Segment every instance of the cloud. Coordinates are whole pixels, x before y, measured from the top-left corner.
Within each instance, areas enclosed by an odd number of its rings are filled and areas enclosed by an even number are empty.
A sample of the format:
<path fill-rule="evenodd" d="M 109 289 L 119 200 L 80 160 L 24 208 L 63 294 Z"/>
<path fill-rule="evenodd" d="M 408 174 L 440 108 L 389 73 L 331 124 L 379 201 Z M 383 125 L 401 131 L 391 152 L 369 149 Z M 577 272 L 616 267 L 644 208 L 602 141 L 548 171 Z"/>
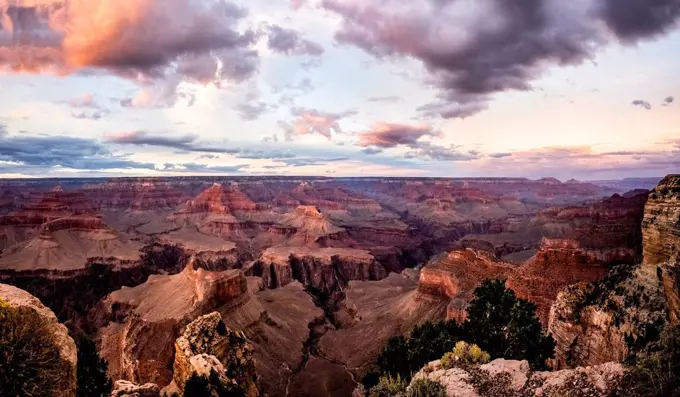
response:
<path fill-rule="evenodd" d="M 457 161 L 469 161 L 476 160 L 482 157 L 480 153 L 473 151 L 464 152 L 458 151 L 458 147 L 451 145 L 447 147 L 432 144 L 428 142 L 419 142 L 411 146 L 415 149 L 408 152 L 405 157 L 448 162 Z"/>
<path fill-rule="evenodd" d="M 268 45 L 271 50 L 278 53 L 289 55 L 300 56 L 304 55 L 317 57 L 322 55 L 324 51 L 323 47 L 317 43 L 311 41 L 302 37 L 300 33 L 292 29 L 284 28 L 278 25 L 270 25 L 267 27 L 268 35 Z"/>
<path fill-rule="evenodd" d="M 88 111 L 82 110 L 84 111 L 75 111 L 71 113 L 71 116 L 77 119 L 81 119 L 98 120 L 108 115 L 110 111 L 106 109 L 95 109 L 97 110 Z"/>
<path fill-rule="evenodd" d="M 234 108 L 242 119 L 250 121 L 259 119 L 263 115 L 271 112 L 277 109 L 279 107 L 275 104 L 269 104 L 265 102 L 259 101 L 255 102 L 248 101 L 237 104 Z"/>
<path fill-rule="evenodd" d="M 372 102 L 385 102 L 389 103 L 398 102 L 402 100 L 403 99 L 397 96 L 383 96 L 381 97 L 372 97 L 367 99 L 367 101 Z"/>
<path fill-rule="evenodd" d="M 123 156 L 115 155 L 97 141 L 66 136 L 30 136 L 24 135 L 14 136 L 8 135 L 4 127 L 0 136 L 0 161 L 10 163 L 10 165 L 3 165 L 4 171 L 11 168 L 19 172 L 44 174 L 49 168 L 57 167 L 81 170 L 132 169 L 155 169 L 154 163 L 141 163 L 129 160 Z"/>
<path fill-rule="evenodd" d="M 126 145 L 148 146 L 175 149 L 184 152 L 206 153 L 211 157 L 201 156 L 200 158 L 212 159 L 217 158 L 216 154 L 225 154 L 233 156 L 234 158 L 251 159 L 287 159 L 297 157 L 294 153 L 284 150 L 274 150 L 251 148 L 229 147 L 224 147 L 216 144 L 200 143 L 196 134 L 188 134 L 173 136 L 166 134 L 156 134 L 143 131 L 133 131 L 114 134 L 110 134 L 105 137 L 105 142 Z"/>
<path fill-rule="evenodd" d="M 677 0 L 581 0 L 576 3 L 557 0 L 414 0 L 407 2 L 392 0 L 322 0 L 322 7 L 342 17 L 335 39 L 340 43 L 355 46 L 378 58 L 410 58 L 420 61 L 428 73 L 428 82 L 439 88 L 438 100 L 419 109 L 429 116 L 436 115 L 447 118 L 461 118 L 473 115 L 487 108 L 494 94 L 506 91 L 527 91 L 532 89 L 531 83 L 549 67 L 579 64 L 592 58 L 598 49 L 614 40 L 631 43 L 668 32 L 678 19 L 680 4 Z"/>
<path fill-rule="evenodd" d="M 432 127 L 426 124 L 418 124 L 414 125 L 395 123 L 379 122 L 372 125 L 370 129 L 358 134 L 359 138 L 358 145 L 364 147 L 392 148 L 400 145 L 413 146 L 417 145 L 418 140 L 426 136 L 434 137 L 441 135 L 441 132 L 433 130 Z"/>
<path fill-rule="evenodd" d="M 669 96 L 664 99 L 664 105 L 668 105 L 672 104 L 675 100 L 676 99 L 672 96 Z"/>
<path fill-rule="evenodd" d="M 363 149 L 362 148 L 362 152 L 366 154 L 371 155 L 382 153 L 384 151 L 381 149 L 372 147 L 368 147 Z"/>
<path fill-rule="evenodd" d="M 178 164 L 166 163 L 163 168 L 164 171 L 176 172 L 197 173 L 205 174 L 206 173 L 215 173 L 238 174 L 243 173 L 243 170 L 248 168 L 248 164 L 244 164 L 232 166 L 213 166 L 197 163 L 182 163 Z"/>
<path fill-rule="evenodd" d="M 254 29 L 239 29 L 239 23 L 248 14 L 243 8 L 222 0 L 0 0 L 0 68 L 18 72 L 33 72 L 50 71 L 63 75 L 91 69 L 99 69 L 146 84 L 159 79 L 173 80 L 176 86 L 181 80 L 204 84 L 217 83 L 224 80 L 238 82 L 248 79 L 259 67 L 259 55 L 251 48 L 259 38 Z"/>
<path fill-rule="evenodd" d="M 68 105 L 70 108 L 75 109 L 71 112 L 71 116 L 77 119 L 83 119 L 98 120 L 110 114 L 110 110 L 104 108 L 97 103 L 93 95 L 89 93 L 86 93 L 79 97 L 68 100 L 57 101 L 56 103 Z"/>
<path fill-rule="evenodd" d="M 643 100 L 634 100 L 632 103 L 632 105 L 644 108 L 648 110 L 650 110 L 652 109 L 652 105 L 648 102 Z"/>
<path fill-rule="evenodd" d="M 298 136 L 317 134 L 325 137 L 330 140 L 333 134 L 342 134 L 343 132 L 339 122 L 345 118 L 357 114 L 357 110 L 349 110 L 339 113 L 325 112 L 314 109 L 304 108 L 294 108 L 290 110 L 296 118 L 292 123 L 279 121 L 279 125 L 284 131 L 286 140 L 292 140 Z"/>

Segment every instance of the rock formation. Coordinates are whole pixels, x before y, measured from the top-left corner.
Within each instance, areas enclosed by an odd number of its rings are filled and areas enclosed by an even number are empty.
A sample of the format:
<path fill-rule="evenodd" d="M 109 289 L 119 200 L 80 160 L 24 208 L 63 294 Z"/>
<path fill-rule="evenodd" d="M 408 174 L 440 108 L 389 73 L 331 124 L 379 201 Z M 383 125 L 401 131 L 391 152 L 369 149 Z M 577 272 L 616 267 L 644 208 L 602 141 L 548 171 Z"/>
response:
<path fill-rule="evenodd" d="M 531 372 L 528 362 L 498 359 L 486 364 L 472 368 L 460 368 L 442 369 L 439 361 L 431 362 L 422 370 L 414 376 L 412 383 L 420 379 L 428 379 L 442 384 L 445 388 L 447 397 L 481 397 L 480 389 L 494 388 L 492 393 L 487 395 L 516 395 L 542 397 L 559 397 L 577 389 L 583 395 L 602 397 L 618 395 L 620 381 L 625 372 L 622 365 L 613 363 L 554 372 Z"/>
<path fill-rule="evenodd" d="M 680 205 L 677 199 L 680 190 L 678 186 L 679 176 L 668 176 L 650 195 L 646 205 L 642 224 L 643 260 L 640 266 L 630 265 L 616 267 L 604 280 L 591 284 L 583 284 L 571 286 L 560 293 L 550 312 L 549 330 L 557 342 L 555 366 L 559 368 L 599 364 L 613 360 L 620 361 L 636 350 L 655 340 L 668 319 L 677 322 L 678 287 L 676 273 L 678 258 L 677 253 L 680 242 L 677 225 L 680 214 Z"/>
<path fill-rule="evenodd" d="M 248 397 L 258 397 L 260 393 L 253 358 L 253 348 L 247 341 L 243 333 L 229 330 L 223 322 L 219 313 L 214 312 L 200 317 L 188 324 L 183 334 L 175 343 L 175 357 L 173 367 L 173 380 L 180 391 L 184 392 L 186 383 L 194 375 L 201 377 L 209 378 L 216 375 L 224 389 L 240 390 Z"/>
<path fill-rule="evenodd" d="M 663 179 L 654 191 L 650 195 L 650 199 L 646 207 L 645 216 L 642 227 L 643 231 L 644 257 L 642 268 L 652 275 L 656 272 L 660 275 L 667 301 L 670 321 L 675 324 L 680 323 L 680 175 L 670 175 Z"/>
<path fill-rule="evenodd" d="M 23 290 L 4 284 L 0 284 L 0 303 L 19 310 L 26 310 L 25 316 L 38 316 L 46 325 L 47 332 L 53 335 L 53 340 L 54 346 L 57 350 L 61 359 L 59 365 L 58 371 L 61 375 L 58 379 L 58 384 L 54 385 L 54 390 L 59 390 L 60 394 L 52 395 L 55 397 L 75 397 L 76 390 L 77 352 L 75 343 L 69 335 L 65 326 L 59 323 L 53 312 L 41 304 L 39 300 Z M 26 321 L 28 325 L 32 322 L 27 318 Z"/>
<path fill-rule="evenodd" d="M 122 379 L 137 383 L 154 383 L 164 387 L 172 381 L 172 365 L 174 353 L 174 343 L 184 326 L 199 316 L 226 305 L 240 306 L 249 299 L 246 278 L 240 271 L 228 271 L 220 273 L 208 272 L 201 269 L 195 270 L 191 261 L 182 273 L 172 276 L 151 276 L 147 282 L 135 288 L 124 288 L 111 294 L 100 307 L 99 312 L 102 317 L 101 323 L 112 322 L 100 330 L 101 355 L 109 362 L 109 373 L 112 379 Z"/>
<path fill-rule="evenodd" d="M 150 383 L 142 385 L 136 385 L 130 382 L 120 380 L 115 382 L 110 397 L 161 397 L 161 390 L 157 385 Z"/>

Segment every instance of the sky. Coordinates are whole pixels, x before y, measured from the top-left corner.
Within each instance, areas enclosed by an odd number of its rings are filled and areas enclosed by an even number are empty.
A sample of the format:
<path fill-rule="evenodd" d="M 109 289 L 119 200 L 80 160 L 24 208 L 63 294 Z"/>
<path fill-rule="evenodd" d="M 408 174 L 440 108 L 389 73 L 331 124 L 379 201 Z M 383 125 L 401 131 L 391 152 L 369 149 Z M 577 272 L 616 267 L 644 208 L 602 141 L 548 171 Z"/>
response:
<path fill-rule="evenodd" d="M 468 177 L 494 176 L 593 180 L 660 176 L 680 170 L 680 0 L 341 0 L 0 0 L 0 177 L 61 177 L 193 175 L 278 175 Z"/>

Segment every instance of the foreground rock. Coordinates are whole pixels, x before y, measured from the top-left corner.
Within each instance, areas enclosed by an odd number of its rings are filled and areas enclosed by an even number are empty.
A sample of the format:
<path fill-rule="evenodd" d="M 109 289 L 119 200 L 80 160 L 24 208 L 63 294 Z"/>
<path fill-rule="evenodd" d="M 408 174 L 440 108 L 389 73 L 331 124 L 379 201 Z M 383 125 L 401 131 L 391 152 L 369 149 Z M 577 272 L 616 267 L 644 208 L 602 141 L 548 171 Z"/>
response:
<path fill-rule="evenodd" d="M 247 342 L 243 333 L 230 330 L 222 321 L 221 315 L 216 312 L 199 317 L 187 326 L 183 334 L 175 343 L 175 358 L 173 366 L 174 373 L 173 380 L 180 391 L 184 392 L 187 382 L 194 376 L 209 378 L 216 377 L 223 388 L 235 392 L 242 392 L 247 397 L 255 397 L 260 395 L 253 358 L 253 347 Z"/>
<path fill-rule="evenodd" d="M 77 351 L 75 343 L 72 338 L 68 335 L 68 331 L 65 326 L 59 323 L 53 312 L 41 304 L 39 300 L 23 290 L 8 285 L 0 284 L 0 299 L 3 304 L 7 304 L 11 307 L 19 310 L 26 311 L 23 315 L 39 316 L 42 321 L 47 325 L 48 332 L 52 334 L 54 338 L 54 345 L 58 350 L 61 359 L 59 371 L 62 373 L 58 380 L 58 384 L 54 385 L 54 390 L 61 390 L 59 394 L 53 395 L 56 397 L 74 397 L 76 392 Z M 25 320 L 28 322 L 34 320 Z"/>
<path fill-rule="evenodd" d="M 110 397 L 161 397 L 160 389 L 157 385 L 149 383 L 142 385 L 136 385 L 130 382 L 126 381 L 116 381 L 111 394 Z"/>
<path fill-rule="evenodd" d="M 583 367 L 572 370 L 566 370 L 554 372 L 531 372 L 528 362 L 497 359 L 487 364 L 472 368 L 462 368 L 442 369 L 439 361 L 432 362 L 414 376 L 413 381 L 420 379 L 427 379 L 438 382 L 446 387 L 446 397 L 480 397 L 513 396 L 560 397 L 577 390 L 584 395 L 596 397 L 613 397 L 617 395 L 619 383 L 625 372 L 623 366 L 613 363 L 590 367 Z"/>

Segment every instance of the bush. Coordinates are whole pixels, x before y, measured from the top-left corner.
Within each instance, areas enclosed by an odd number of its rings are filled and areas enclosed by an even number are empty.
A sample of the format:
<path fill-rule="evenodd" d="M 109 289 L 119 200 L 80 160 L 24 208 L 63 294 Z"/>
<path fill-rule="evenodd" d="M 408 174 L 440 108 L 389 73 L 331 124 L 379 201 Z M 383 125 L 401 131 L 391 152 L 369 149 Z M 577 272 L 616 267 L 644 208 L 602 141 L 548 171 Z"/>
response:
<path fill-rule="evenodd" d="M 379 372 L 367 375 L 364 379 L 364 386 L 368 388 L 373 387 L 380 374 L 388 374 L 408 380 L 426 364 L 440 358 L 453 350 L 457 342 L 464 340 L 477 346 L 481 351 L 488 352 L 489 358 L 503 358 L 521 360 L 527 360 L 534 370 L 547 369 L 547 360 L 553 357 L 555 344 L 552 336 L 544 334 L 540 323 L 536 315 L 536 306 L 530 302 L 516 297 L 513 291 L 506 289 L 503 280 L 487 280 L 473 292 L 475 296 L 468 308 L 468 318 L 462 328 L 452 321 L 436 323 L 429 322 L 414 328 L 408 338 L 400 336 L 390 339 L 379 356 L 377 362 Z"/>
<path fill-rule="evenodd" d="M 64 365 L 52 333 L 46 321 L 31 308 L 13 308 L 5 301 L 0 298 L 0 390 L 3 397 L 47 397 L 61 395 L 64 389 L 68 389 L 68 375 L 63 373 Z"/>
<path fill-rule="evenodd" d="M 489 353 L 491 357 L 521 360 L 527 360 L 534 369 L 542 370 L 547 368 L 547 360 L 553 357 L 554 353 L 555 342 L 551 336 L 543 333 L 540 322 L 536 316 L 536 305 L 526 300 L 517 298 L 512 290 L 506 289 L 504 280 L 486 280 L 480 287 L 475 290 L 475 296 L 468 309 L 468 318 L 464 326 L 466 340 L 476 344 Z"/>
<path fill-rule="evenodd" d="M 398 375 L 395 377 L 388 375 L 380 378 L 380 379 L 377 385 L 370 389 L 369 397 L 405 397 L 406 389 L 409 384 Z"/>
<path fill-rule="evenodd" d="M 449 352 L 444 355 L 441 360 L 441 364 L 442 368 L 447 369 L 458 367 L 466 367 L 474 365 L 480 365 L 488 363 L 490 360 L 490 355 L 474 344 L 469 344 L 463 341 L 457 343 L 452 352 Z"/>
<path fill-rule="evenodd" d="M 453 321 L 436 323 L 428 322 L 414 328 L 407 339 L 403 336 L 391 338 L 383 349 L 377 361 L 379 369 L 378 374 L 388 374 L 394 377 L 398 376 L 409 381 L 412 374 L 420 370 L 425 364 L 441 358 L 444 353 L 451 351 L 462 335 L 462 330 Z M 364 380 L 364 385 L 368 388 L 374 385 L 372 382 L 380 375 L 368 374 Z"/>
<path fill-rule="evenodd" d="M 438 382 L 427 379 L 417 379 L 410 385 L 405 396 L 410 397 L 446 397 L 446 390 L 444 386 Z"/>
<path fill-rule="evenodd" d="M 622 389 L 628 391 L 633 397 L 680 397 L 680 326 L 675 326 L 664 331 L 660 343 L 660 350 L 655 352 L 638 354 L 635 363 L 624 378 Z"/>
<path fill-rule="evenodd" d="M 95 345 L 90 339 L 85 336 L 81 336 L 78 340 L 77 346 L 78 350 L 77 391 L 76 393 L 77 397 L 108 397 L 111 391 L 112 383 L 107 374 L 108 367 L 107 362 L 100 357 Z"/>

